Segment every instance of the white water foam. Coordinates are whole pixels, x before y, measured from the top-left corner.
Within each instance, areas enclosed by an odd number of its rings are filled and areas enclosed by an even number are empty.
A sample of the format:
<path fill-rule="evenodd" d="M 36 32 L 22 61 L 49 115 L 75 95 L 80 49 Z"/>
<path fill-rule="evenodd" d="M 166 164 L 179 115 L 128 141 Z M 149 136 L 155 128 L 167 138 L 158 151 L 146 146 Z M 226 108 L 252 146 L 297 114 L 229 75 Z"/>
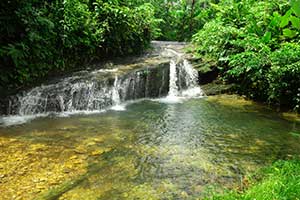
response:
<path fill-rule="evenodd" d="M 45 117 L 48 115 L 46 114 L 39 114 L 35 115 L 22 115 L 24 116 L 19 115 L 15 115 L 0 117 L 0 127 L 3 127 L 15 125 L 20 125 L 29 122 L 34 119 L 38 117 Z"/>
<path fill-rule="evenodd" d="M 121 104 L 120 94 L 119 91 L 120 85 L 118 80 L 118 76 L 115 77 L 115 78 L 112 94 L 112 100 L 114 105 L 110 108 L 111 110 L 120 111 L 124 111 L 126 110 L 126 106 L 125 104 Z"/>
<path fill-rule="evenodd" d="M 185 100 L 191 98 L 200 98 L 204 96 L 204 93 L 198 84 L 198 73 L 186 59 L 184 59 L 182 65 L 178 65 L 174 60 L 171 60 L 170 65 L 170 74 L 169 91 L 168 95 L 164 98 L 161 98 L 154 101 L 158 101 L 162 103 L 172 104 L 177 103 L 181 103 Z M 184 77 L 186 85 L 187 85 L 187 89 L 180 91 L 179 90 L 178 83 L 178 78 L 180 71 L 180 70 L 177 71 L 179 68 L 186 73 L 186 76 Z"/>
<path fill-rule="evenodd" d="M 72 111 L 68 111 L 57 113 L 48 113 L 47 117 L 48 116 L 51 114 L 55 115 L 53 116 L 62 117 L 69 117 L 73 115 L 87 115 L 98 114 L 103 113 L 107 111 L 108 110 L 105 109 L 101 110 L 80 110 Z"/>
<path fill-rule="evenodd" d="M 185 98 L 199 98 L 203 97 L 204 94 L 203 93 L 202 89 L 199 87 L 192 87 L 194 88 L 190 88 L 186 90 L 182 91 L 181 96 Z"/>
<path fill-rule="evenodd" d="M 116 68 L 113 69 L 103 69 L 97 70 L 90 72 L 93 74 L 102 73 L 100 72 L 106 73 L 110 72 L 108 73 L 116 72 L 119 70 Z"/>
<path fill-rule="evenodd" d="M 125 111 L 126 109 L 126 104 L 120 104 L 113 106 L 110 108 L 111 110 L 120 111 Z"/>
<path fill-rule="evenodd" d="M 171 60 L 170 63 L 170 74 L 169 87 L 169 91 L 167 97 L 163 98 L 159 98 L 161 99 L 157 100 L 163 103 L 180 103 L 181 101 L 178 95 L 179 95 L 179 92 L 178 87 L 176 82 L 178 81 L 177 69 L 175 60 Z"/>

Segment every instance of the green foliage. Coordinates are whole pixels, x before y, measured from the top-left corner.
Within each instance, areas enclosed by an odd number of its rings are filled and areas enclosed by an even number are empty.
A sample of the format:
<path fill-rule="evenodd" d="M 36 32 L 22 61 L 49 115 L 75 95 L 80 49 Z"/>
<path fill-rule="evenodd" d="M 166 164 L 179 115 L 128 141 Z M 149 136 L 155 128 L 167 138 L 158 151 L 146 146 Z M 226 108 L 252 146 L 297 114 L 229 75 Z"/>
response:
<path fill-rule="evenodd" d="M 271 53 L 270 57 L 272 64 L 272 66 L 267 76 L 270 87 L 269 94 L 268 94 L 270 102 L 278 102 L 281 104 L 289 105 L 290 102 L 293 105 L 295 105 L 295 109 L 299 110 L 300 94 L 299 96 L 300 90 L 300 47 L 299 43 L 284 43 L 279 49 Z"/>
<path fill-rule="evenodd" d="M 220 60 L 221 61 L 225 59 L 229 55 L 231 50 L 231 46 L 230 41 L 235 39 L 234 38 L 241 32 L 237 28 L 223 25 L 223 22 L 217 21 L 213 21 L 206 23 L 202 29 L 206 31 L 200 31 L 196 34 L 194 36 L 193 40 L 198 46 L 198 51 L 197 53 L 202 56 L 208 56 L 216 61 Z M 206 34 L 209 32 L 213 33 L 215 34 Z"/>
<path fill-rule="evenodd" d="M 239 92 L 253 98 L 281 105 L 285 105 L 299 110 L 300 104 L 299 90 L 300 86 L 299 80 L 300 0 L 287 1 L 283 0 L 184 0 L 180 1 L 174 0 L 64 0 L 43 1 L 33 0 L 5 0 L 0 2 L 0 10 L 2 14 L 0 22 L 0 73 L 1 87 L 14 87 L 34 82 L 39 78 L 47 76 L 51 71 L 62 71 L 91 60 L 138 53 L 149 45 L 150 39 L 173 40 L 182 41 L 191 39 L 196 44 L 197 54 L 204 62 L 200 65 L 210 69 L 218 66 L 224 80 L 240 85 Z"/>
<path fill-rule="evenodd" d="M 58 56 L 55 45 L 57 42 L 55 26 L 57 15 L 53 15 L 52 20 L 48 17 L 55 3 L 52 6 L 47 3 L 39 3 L 35 1 L 29 2 L 23 1 L 15 5 L 18 9 L 13 8 L 5 13 L 7 17 L 0 23 L 5 25 L 6 21 L 11 21 L 10 31 L 1 29 L 1 36 L 2 34 L 0 51 L 1 57 L 1 83 L 5 85 L 15 81 L 19 84 L 22 84 L 29 81 L 33 78 L 40 76 L 45 75 L 51 66 L 56 66 L 60 62 L 54 59 Z M 11 37 L 6 42 L 4 37 Z M 14 23 L 10 17 L 14 18 L 15 22 Z M 12 36 L 10 32 L 14 34 Z"/>
<path fill-rule="evenodd" d="M 47 1 L 27 0 L 23 1 L 17 0 L 1 1 L 0 6 L 2 14 L 0 24 L 0 73 L 1 87 L 14 87 L 34 82 L 39 78 L 44 77 L 52 71 L 61 71 L 94 59 L 102 59 L 111 56 L 115 56 L 126 55 L 140 52 L 147 46 L 152 38 L 160 35 L 160 30 L 158 26 L 162 20 L 154 18 L 154 7 L 144 1 L 132 0 L 133 1 L 112 0 L 108 1 L 96 0 L 83 0 Z"/>
<path fill-rule="evenodd" d="M 265 0 L 258 1 L 248 0 L 237 1 L 231 0 L 223 0 L 216 4 L 211 4 L 216 17 L 208 22 L 193 37 L 193 41 L 196 45 L 196 52 L 199 57 L 208 58 L 202 60 L 215 63 L 219 68 L 222 73 L 225 80 L 229 82 L 238 83 L 239 87 L 239 92 L 252 98 L 290 107 L 299 110 L 299 104 L 300 100 L 298 95 L 300 86 L 299 78 L 299 59 L 300 19 L 299 15 L 300 1 L 294 0 L 289 3 L 285 1 Z"/>
<path fill-rule="evenodd" d="M 201 29 L 208 19 L 211 19 L 213 14 L 210 3 L 214 3 L 218 0 L 180 0 L 182 1 L 174 0 L 149 0 L 147 1 L 153 5 L 155 12 L 155 16 L 163 20 L 160 26 L 162 33 L 158 39 L 163 40 L 183 41 L 187 41 L 200 29 Z"/>
<path fill-rule="evenodd" d="M 97 20 L 103 22 L 104 34 L 104 40 L 102 46 L 106 47 L 105 51 L 109 51 L 115 55 L 124 55 L 130 53 L 136 53 L 148 45 L 150 39 L 158 35 L 160 31 L 157 27 L 160 21 L 160 20 L 154 18 L 154 10 L 151 4 L 143 4 L 134 8 L 130 8 L 125 6 L 119 6 L 112 3 L 103 3 L 100 1 L 94 3 L 96 14 Z"/>
<path fill-rule="evenodd" d="M 300 0 L 291 0 L 291 8 L 297 17 L 300 17 Z"/>
<path fill-rule="evenodd" d="M 300 200 L 300 160 L 293 160 L 291 161 L 278 161 L 270 167 L 266 168 L 260 172 L 257 176 L 259 176 L 261 180 L 259 181 L 253 181 L 249 189 L 241 193 L 235 192 L 234 191 L 221 195 L 216 195 L 208 199 L 219 200 L 250 200 L 254 199 L 258 200 L 281 199 L 287 199 Z"/>

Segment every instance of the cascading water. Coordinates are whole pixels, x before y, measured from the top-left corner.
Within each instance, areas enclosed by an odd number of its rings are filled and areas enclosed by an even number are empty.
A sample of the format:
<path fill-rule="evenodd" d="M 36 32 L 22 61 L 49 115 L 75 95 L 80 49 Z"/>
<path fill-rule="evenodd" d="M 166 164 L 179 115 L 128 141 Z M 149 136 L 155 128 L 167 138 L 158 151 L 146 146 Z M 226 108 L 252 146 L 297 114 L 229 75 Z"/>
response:
<path fill-rule="evenodd" d="M 120 92 L 119 94 L 120 86 L 118 79 L 118 75 L 117 77 L 116 75 L 114 83 L 112 90 L 112 103 L 113 105 L 111 109 L 115 110 L 119 110 L 120 111 L 125 110 L 125 106 L 123 105 L 121 105 Z"/>
<path fill-rule="evenodd" d="M 174 60 L 171 60 L 170 65 L 170 77 L 168 97 L 173 98 L 171 97 L 176 97 L 178 94 L 178 89 L 177 82 L 178 78 L 177 78 L 178 76 L 177 75 L 176 64 Z"/>
<path fill-rule="evenodd" d="M 183 91 L 181 95 L 185 97 L 189 97 L 202 96 L 204 95 L 204 93 L 201 88 L 198 84 L 198 71 L 194 69 L 192 65 L 186 60 L 184 60 L 182 66 L 183 72 L 181 73 L 185 72 L 187 74 L 183 76 L 184 81 L 183 81 L 186 85 L 186 89 L 184 90 Z"/>
<path fill-rule="evenodd" d="M 116 75 L 113 87 L 112 96 L 112 100 L 115 105 L 116 105 L 120 104 L 121 100 L 120 102 L 119 86 L 118 82 L 118 78 Z"/>
<path fill-rule="evenodd" d="M 198 83 L 198 73 L 186 59 L 181 59 L 180 55 L 177 59 L 179 60 L 177 64 L 173 58 L 170 62 L 170 67 L 169 90 L 168 95 L 164 98 L 160 99 L 161 102 L 168 103 L 178 103 L 187 98 L 203 96 L 203 92 L 199 86 Z"/>
<path fill-rule="evenodd" d="M 182 54 L 180 54 L 173 50 L 167 50 L 166 53 L 169 57 L 176 57 L 171 59 L 170 64 L 170 73 L 169 90 L 168 94 L 166 98 L 161 99 L 162 102 L 169 103 L 175 103 L 179 102 L 183 99 L 189 97 L 203 96 L 204 94 L 199 85 L 198 84 L 198 73 L 187 60 L 182 58 Z"/>
<path fill-rule="evenodd" d="M 90 72 L 81 72 L 69 77 L 55 83 L 34 88 L 26 93 L 16 95 L 10 98 L 7 110 L 7 117 L 0 117 L 0 124 L 10 124 L 5 122 L 10 117 L 23 122 L 26 117 L 29 119 L 36 115 L 46 115 L 49 113 L 62 113 L 66 114 L 73 113 L 86 113 L 102 111 L 108 108 L 115 110 L 125 110 L 125 102 L 145 98 L 160 98 L 165 96 L 164 101 L 173 103 L 188 97 L 195 97 L 203 94 L 197 83 L 198 75 L 196 71 L 187 60 L 183 59 L 181 54 L 172 49 L 164 49 L 161 55 L 154 64 L 148 64 L 147 60 L 142 63 L 137 69 L 132 69 L 131 65 L 125 65 L 126 71 L 121 66 L 117 69 L 97 70 Z M 165 58 L 168 58 L 169 64 Z M 128 66 L 131 68 L 127 71 Z"/>

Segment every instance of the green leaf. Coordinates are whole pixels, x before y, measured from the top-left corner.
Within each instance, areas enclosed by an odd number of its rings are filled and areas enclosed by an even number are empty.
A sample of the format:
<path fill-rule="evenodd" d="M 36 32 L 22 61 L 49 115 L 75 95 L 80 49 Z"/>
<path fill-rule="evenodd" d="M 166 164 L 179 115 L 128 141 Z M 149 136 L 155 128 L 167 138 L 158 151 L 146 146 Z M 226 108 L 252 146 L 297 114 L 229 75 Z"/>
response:
<path fill-rule="evenodd" d="M 288 12 L 283 16 L 281 18 L 280 28 L 283 28 L 289 24 L 291 13 L 292 15 L 292 10 L 288 10 L 290 11 L 286 11 Z"/>
<path fill-rule="evenodd" d="M 300 133 L 295 132 L 291 131 L 293 132 L 290 132 L 290 134 L 296 137 L 300 137 Z"/>
<path fill-rule="evenodd" d="M 300 0 L 291 0 L 291 6 L 294 13 L 299 17 L 300 17 Z"/>
<path fill-rule="evenodd" d="M 288 25 L 289 21 L 289 17 L 283 16 L 281 19 L 280 28 L 282 28 Z"/>
<path fill-rule="evenodd" d="M 300 30 L 300 18 L 294 17 L 296 16 L 292 16 L 291 15 L 290 20 L 292 23 L 293 27 Z"/>
<path fill-rule="evenodd" d="M 286 28 L 288 29 L 284 29 L 283 31 L 283 35 L 287 37 L 292 38 L 296 36 L 297 34 L 297 32 L 293 30 Z"/>
<path fill-rule="evenodd" d="M 281 22 L 281 17 L 282 17 L 278 12 L 274 12 L 273 15 L 273 17 L 270 23 L 270 26 L 273 27 L 278 27 Z"/>
<path fill-rule="evenodd" d="M 269 31 L 267 31 L 264 35 L 262 39 L 263 42 L 266 43 L 267 43 L 271 40 L 272 36 L 271 32 Z"/>

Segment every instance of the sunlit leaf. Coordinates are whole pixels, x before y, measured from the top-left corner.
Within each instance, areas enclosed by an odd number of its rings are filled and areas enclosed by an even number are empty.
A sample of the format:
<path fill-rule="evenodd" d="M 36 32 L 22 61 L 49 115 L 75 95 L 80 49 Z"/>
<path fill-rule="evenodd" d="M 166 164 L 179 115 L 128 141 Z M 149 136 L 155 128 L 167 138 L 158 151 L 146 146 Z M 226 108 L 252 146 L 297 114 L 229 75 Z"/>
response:
<path fill-rule="evenodd" d="M 294 17 L 296 16 L 291 16 L 290 18 L 290 22 L 291 21 L 294 28 L 299 29 L 300 29 L 300 18 Z"/>
<path fill-rule="evenodd" d="M 297 32 L 293 30 L 289 29 L 284 29 L 283 31 L 283 35 L 287 37 L 292 38 L 296 36 L 297 34 Z"/>
<path fill-rule="evenodd" d="M 267 43 L 271 40 L 272 34 L 270 31 L 267 31 L 264 35 L 262 39 L 263 42 Z"/>
<path fill-rule="evenodd" d="M 291 1 L 291 6 L 294 13 L 299 17 L 300 17 L 300 0 L 291 0 L 290 3 Z"/>
<path fill-rule="evenodd" d="M 286 27 L 289 23 L 291 14 L 292 12 L 292 10 L 289 10 L 285 15 L 281 17 L 281 21 L 280 26 L 282 28 Z"/>

